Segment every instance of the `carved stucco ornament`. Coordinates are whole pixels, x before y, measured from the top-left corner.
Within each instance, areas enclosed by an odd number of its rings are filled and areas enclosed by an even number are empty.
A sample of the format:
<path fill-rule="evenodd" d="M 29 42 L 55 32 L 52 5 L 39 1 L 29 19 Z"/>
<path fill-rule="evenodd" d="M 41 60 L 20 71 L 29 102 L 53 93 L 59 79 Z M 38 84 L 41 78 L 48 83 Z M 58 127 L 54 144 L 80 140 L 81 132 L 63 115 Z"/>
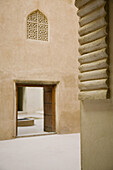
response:
<path fill-rule="evenodd" d="M 80 27 L 78 33 L 79 31 L 79 45 L 80 43 L 79 51 L 80 55 L 78 59 L 80 63 L 80 67 L 79 68 L 80 72 L 79 77 L 80 82 L 79 83 L 79 90 L 80 88 L 79 98 L 80 100 L 93 99 L 105 99 L 109 98 L 109 73 L 108 68 L 109 70 L 108 58 L 109 60 L 108 53 L 108 16 L 107 7 L 108 5 L 106 0 L 75 0 L 75 5 L 78 9 L 77 15 L 79 16 L 79 23 Z"/>

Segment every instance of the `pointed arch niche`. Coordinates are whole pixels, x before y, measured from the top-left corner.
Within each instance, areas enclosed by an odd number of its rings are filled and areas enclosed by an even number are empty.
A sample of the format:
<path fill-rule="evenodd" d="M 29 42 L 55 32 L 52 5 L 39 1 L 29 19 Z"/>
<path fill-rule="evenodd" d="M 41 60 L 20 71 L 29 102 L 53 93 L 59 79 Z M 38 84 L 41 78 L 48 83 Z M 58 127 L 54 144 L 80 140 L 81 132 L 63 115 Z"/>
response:
<path fill-rule="evenodd" d="M 37 10 L 35 11 L 34 11 L 27 16 L 27 39 L 40 40 L 44 41 L 48 41 L 48 20 L 47 18 L 41 11 Z"/>

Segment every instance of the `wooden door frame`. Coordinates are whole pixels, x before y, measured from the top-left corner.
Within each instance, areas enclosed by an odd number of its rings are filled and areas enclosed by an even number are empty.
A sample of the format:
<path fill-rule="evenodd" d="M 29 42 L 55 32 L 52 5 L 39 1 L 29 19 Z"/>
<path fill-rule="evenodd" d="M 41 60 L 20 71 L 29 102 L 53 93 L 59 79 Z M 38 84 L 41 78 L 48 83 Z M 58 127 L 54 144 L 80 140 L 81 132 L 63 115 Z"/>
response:
<path fill-rule="evenodd" d="M 56 110 L 55 101 L 56 87 L 59 82 L 58 81 L 56 82 L 47 82 L 43 81 L 45 82 L 39 81 L 41 82 L 31 81 L 23 81 L 25 82 L 21 81 L 15 81 L 16 89 L 16 138 L 18 135 L 17 129 L 18 127 L 17 125 L 18 121 L 17 123 L 18 113 L 18 87 L 44 87 L 42 88 L 47 87 L 52 87 L 52 101 L 53 99 L 52 104 L 53 102 L 52 107 L 53 113 L 53 117 L 52 122 L 53 120 L 52 126 L 52 130 L 53 128 L 56 132 Z"/>

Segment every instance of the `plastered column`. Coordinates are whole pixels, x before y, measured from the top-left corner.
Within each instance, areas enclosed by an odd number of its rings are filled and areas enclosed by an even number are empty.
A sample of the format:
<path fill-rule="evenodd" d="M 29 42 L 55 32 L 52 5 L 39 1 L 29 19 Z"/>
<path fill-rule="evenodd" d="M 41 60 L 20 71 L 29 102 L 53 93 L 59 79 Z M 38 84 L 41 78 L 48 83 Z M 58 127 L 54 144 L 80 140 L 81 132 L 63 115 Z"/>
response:
<path fill-rule="evenodd" d="M 109 86 L 110 90 L 110 94 L 111 94 L 109 99 L 104 98 L 102 99 L 97 99 L 95 100 L 90 98 L 86 100 L 81 101 L 81 152 L 82 166 L 82 170 L 112 170 L 113 168 L 113 56 L 113 46 L 112 48 L 113 40 L 113 1 L 109 0 L 109 15 L 108 12 L 109 18 L 109 44 L 108 43 L 105 45 L 109 45 L 109 68 L 110 73 L 109 78 L 110 82 Z M 97 1 L 98 0 L 76 0 L 76 5 L 79 4 L 79 8 L 81 8 L 80 12 L 78 13 L 83 17 L 80 21 L 80 24 L 85 24 L 85 17 L 84 16 L 86 12 L 90 13 L 92 17 L 89 19 L 87 14 L 87 20 L 92 23 L 92 19 L 94 19 L 94 15 L 92 14 L 96 13 L 95 7 L 96 9 L 97 7 L 100 11 L 101 8 L 102 7 L 98 5 L 106 1 L 101 0 Z M 90 62 L 94 61 L 96 57 L 100 60 L 100 57 L 102 61 L 104 56 L 104 58 L 107 58 L 106 53 L 103 49 L 101 50 L 99 55 L 96 55 L 96 53 L 83 55 L 83 59 L 81 56 L 81 64 L 85 62 L 87 63 Z M 96 86 L 92 80 L 90 82 L 91 84 L 84 82 L 80 83 L 80 88 L 84 90 L 85 88 L 89 88 L 91 91 L 93 86 L 97 87 L 100 87 L 103 83 L 103 86 L 106 86 L 106 82 L 101 79 L 103 82 L 96 82 Z M 99 35 L 103 35 L 103 29 L 99 30 L 101 24 L 98 25 L 98 19 L 97 21 L 92 29 L 98 26 L 98 30 L 95 35 L 96 39 Z M 80 37 L 79 41 L 82 43 L 92 40 L 92 38 L 88 38 L 86 35 L 85 39 L 84 39 Z M 89 9 L 86 11 L 81 11 L 89 4 L 90 4 Z M 83 67 L 79 66 L 81 70 L 86 68 L 82 66 Z M 93 33 L 90 33 L 91 37 L 93 36 Z M 97 62 L 95 66 L 99 66 Z M 92 69 L 94 67 L 93 63 L 92 65 Z M 85 6 L 82 9 L 81 6 Z M 97 14 L 98 16 L 99 14 L 99 10 Z M 102 16 L 99 18 L 102 19 Z M 80 49 L 83 51 L 83 48 Z M 94 13 L 92 12 L 94 9 Z M 88 65 L 87 70 L 89 67 Z M 82 28 L 81 31 L 83 31 Z M 87 28 L 86 31 L 88 31 Z M 99 44 L 102 45 L 102 43 Z"/>
<path fill-rule="evenodd" d="M 80 24 L 79 31 L 79 45 L 80 43 L 79 50 L 80 55 L 79 58 L 80 65 L 79 70 L 80 70 L 79 79 L 80 81 L 79 86 L 80 90 L 79 97 L 80 100 L 91 99 L 105 99 L 109 97 L 109 93 L 108 89 L 109 87 L 109 83 L 108 78 L 109 80 L 109 75 L 108 70 L 109 64 L 108 59 L 109 61 L 108 46 L 108 32 L 109 34 L 108 27 L 108 16 L 107 9 L 108 5 L 106 0 L 102 0 L 98 1 L 96 0 L 92 1 L 92 0 L 81 1 L 77 0 L 75 4 L 78 8 L 78 10 L 77 14 L 79 17 L 79 26 Z M 105 86 L 105 82 L 106 80 L 106 84 Z"/>

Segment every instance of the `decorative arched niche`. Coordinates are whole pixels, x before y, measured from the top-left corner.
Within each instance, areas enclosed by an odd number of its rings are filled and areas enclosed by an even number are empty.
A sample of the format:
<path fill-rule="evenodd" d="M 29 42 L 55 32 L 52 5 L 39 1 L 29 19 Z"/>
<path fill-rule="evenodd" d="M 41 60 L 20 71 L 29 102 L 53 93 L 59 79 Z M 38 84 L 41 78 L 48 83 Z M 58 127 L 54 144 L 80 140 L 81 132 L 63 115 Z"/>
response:
<path fill-rule="evenodd" d="M 48 41 L 48 20 L 47 18 L 41 11 L 37 10 L 35 11 L 34 11 L 27 16 L 27 39 L 38 40 L 44 41 Z"/>

